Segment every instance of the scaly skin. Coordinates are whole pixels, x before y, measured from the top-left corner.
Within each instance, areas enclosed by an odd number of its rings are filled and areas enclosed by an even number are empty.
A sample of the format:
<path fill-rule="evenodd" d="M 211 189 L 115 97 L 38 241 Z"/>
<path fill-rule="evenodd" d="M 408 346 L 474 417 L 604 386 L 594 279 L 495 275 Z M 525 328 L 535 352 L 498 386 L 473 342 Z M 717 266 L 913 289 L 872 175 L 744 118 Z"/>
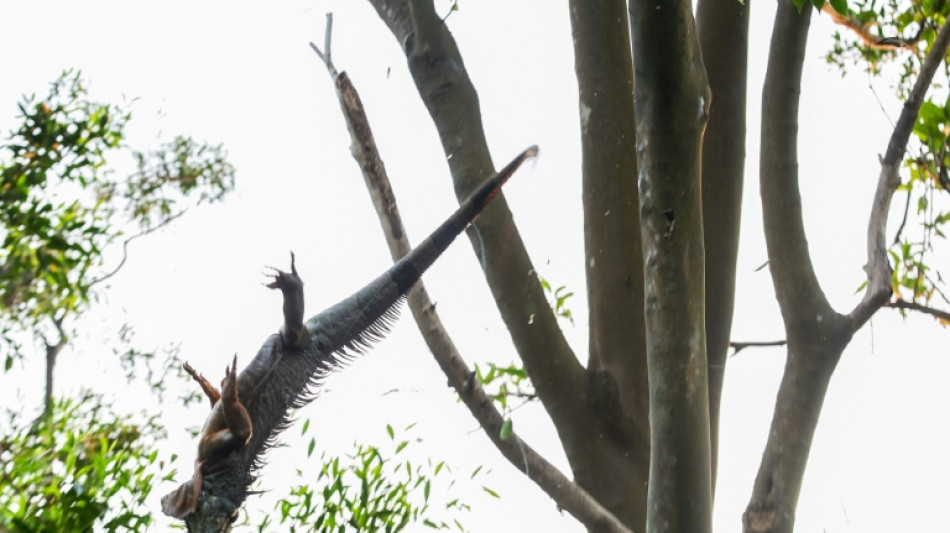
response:
<path fill-rule="evenodd" d="M 283 349 L 275 349 L 274 343 L 294 347 L 309 345 L 309 335 L 303 324 L 303 283 L 297 274 L 292 253 L 291 274 L 275 269 L 274 280 L 266 286 L 273 289 L 280 289 L 284 298 L 283 308 L 285 321 L 280 336 L 272 336 L 238 377 L 236 373 L 237 355 L 226 369 L 220 392 L 203 376 L 186 362 L 183 366 L 185 370 L 200 386 L 211 402 L 212 409 L 199 435 L 198 453 L 193 478 L 162 498 L 163 513 L 176 518 L 183 518 L 195 511 L 202 488 L 204 474 L 214 472 L 220 461 L 234 451 L 246 445 L 253 435 L 252 421 L 245 406 L 241 401 L 240 397 L 253 397 L 258 388 L 268 381 L 282 354 Z"/>
<path fill-rule="evenodd" d="M 502 170 L 486 179 L 458 209 L 426 239 L 385 272 L 346 299 L 303 322 L 303 285 L 292 262 L 290 274 L 277 270 L 269 287 L 282 290 L 284 321 L 280 334 L 271 335 L 243 371 L 234 380 L 235 366 L 229 366 L 221 395 L 199 374 L 186 366 L 214 405 L 200 436 L 198 458 L 193 478 L 163 498 L 163 511 L 170 516 L 184 519 L 189 531 L 195 533 L 219 533 L 228 531 L 247 495 L 264 454 L 280 433 L 293 421 L 290 413 L 312 400 L 327 376 L 344 365 L 349 359 L 366 351 L 377 340 L 386 334 L 401 301 L 426 270 L 461 232 L 465 230 L 499 192 L 502 185 L 526 159 L 536 154 L 536 147 L 522 153 Z"/>

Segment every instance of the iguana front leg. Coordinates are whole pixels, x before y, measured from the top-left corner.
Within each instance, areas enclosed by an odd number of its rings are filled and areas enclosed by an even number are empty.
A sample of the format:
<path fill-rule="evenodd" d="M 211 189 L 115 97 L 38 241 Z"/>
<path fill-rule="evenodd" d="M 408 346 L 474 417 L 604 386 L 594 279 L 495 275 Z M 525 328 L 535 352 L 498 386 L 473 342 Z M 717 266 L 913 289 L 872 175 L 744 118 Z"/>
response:
<path fill-rule="evenodd" d="M 303 282 L 297 273 L 295 266 L 295 256 L 291 251 L 291 272 L 287 273 L 276 268 L 270 267 L 275 273 L 273 281 L 265 286 L 281 290 L 283 298 L 283 313 L 285 322 L 281 329 L 281 337 L 287 347 L 300 348 L 306 347 L 310 341 L 309 335 L 303 323 L 304 309 Z"/>
<path fill-rule="evenodd" d="M 200 374 L 186 361 L 183 365 L 184 370 L 198 383 L 210 401 L 211 407 L 214 408 L 214 405 L 220 400 L 220 393 L 204 376 Z"/>

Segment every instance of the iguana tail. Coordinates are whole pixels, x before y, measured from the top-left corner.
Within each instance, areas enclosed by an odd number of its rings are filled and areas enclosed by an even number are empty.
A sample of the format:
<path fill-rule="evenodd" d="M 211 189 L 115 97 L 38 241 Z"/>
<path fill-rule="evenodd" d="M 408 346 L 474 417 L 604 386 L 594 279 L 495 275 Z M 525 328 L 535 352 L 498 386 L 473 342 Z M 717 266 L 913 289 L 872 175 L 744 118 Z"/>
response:
<path fill-rule="evenodd" d="M 398 314 L 398 307 L 421 276 L 447 248 L 461 232 L 467 228 L 500 191 L 501 187 L 528 158 L 536 156 L 538 150 L 535 145 L 523 152 L 501 170 L 488 178 L 467 198 L 462 202 L 457 210 L 428 237 L 385 272 L 359 291 L 309 320 L 307 324 L 312 340 L 316 342 L 318 351 L 324 356 L 314 381 L 319 382 L 326 373 L 344 363 L 351 355 L 363 352 L 388 332 L 391 324 Z"/>

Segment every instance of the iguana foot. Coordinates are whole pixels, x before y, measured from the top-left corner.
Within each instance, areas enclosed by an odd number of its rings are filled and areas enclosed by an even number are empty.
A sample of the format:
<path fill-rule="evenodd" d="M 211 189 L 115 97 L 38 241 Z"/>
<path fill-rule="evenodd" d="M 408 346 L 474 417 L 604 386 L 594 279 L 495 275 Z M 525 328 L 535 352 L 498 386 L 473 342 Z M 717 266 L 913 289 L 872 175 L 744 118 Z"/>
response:
<path fill-rule="evenodd" d="M 295 256 L 291 251 L 291 273 L 285 272 L 273 267 L 267 267 L 275 272 L 272 281 L 265 285 L 272 289 L 278 289 L 282 292 L 283 304 L 284 324 L 281 329 L 281 336 L 285 346 L 293 348 L 304 348 L 310 343 L 310 337 L 303 323 L 304 307 L 303 282 L 297 273 L 295 266 Z"/>
<path fill-rule="evenodd" d="M 220 398 L 220 392 L 202 375 L 197 372 L 188 362 L 183 362 L 183 369 L 199 384 L 203 391 L 209 399 L 212 409 Z"/>
<path fill-rule="evenodd" d="M 221 398 L 227 402 L 235 402 L 239 401 L 238 396 L 236 373 L 236 362 L 237 354 L 235 354 L 231 365 L 225 368 L 225 376 L 221 383 Z"/>

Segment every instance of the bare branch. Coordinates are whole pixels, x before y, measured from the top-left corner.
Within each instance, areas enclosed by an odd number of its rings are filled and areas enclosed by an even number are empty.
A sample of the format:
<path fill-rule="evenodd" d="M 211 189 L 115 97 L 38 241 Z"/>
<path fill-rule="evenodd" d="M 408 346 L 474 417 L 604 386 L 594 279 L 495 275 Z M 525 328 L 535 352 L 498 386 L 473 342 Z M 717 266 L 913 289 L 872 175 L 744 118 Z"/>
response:
<path fill-rule="evenodd" d="M 327 68 L 333 80 L 336 80 L 339 74 L 332 62 L 331 51 L 331 43 L 333 18 L 332 13 L 326 13 L 326 22 L 324 46 L 324 51 L 322 51 L 312 42 L 308 44 L 316 53 Z"/>
<path fill-rule="evenodd" d="M 506 458 L 536 483 L 562 508 L 569 512 L 590 529 L 598 531 L 630 532 L 623 524 L 585 491 L 569 479 L 515 434 L 503 440 L 500 435 L 504 419 L 462 358 L 444 328 L 421 281 L 409 294 L 409 305 L 417 324 L 433 355 L 452 385 L 490 439 Z M 359 164 L 378 215 L 394 260 L 406 254 L 411 249 L 398 212 L 393 193 L 358 94 L 344 71 L 333 78 L 352 140 L 353 154 Z"/>
<path fill-rule="evenodd" d="M 911 310 L 930 315 L 938 319 L 946 321 L 950 321 L 950 312 L 945 311 L 913 302 L 899 299 L 885 303 L 884 306 L 895 309 L 904 310 Z"/>
<path fill-rule="evenodd" d="M 567 342 L 537 278 L 536 271 L 502 192 L 476 222 L 477 232 L 470 232 L 469 237 L 477 254 L 500 315 L 547 411 L 558 428 L 566 449 L 588 447 L 599 422 L 590 416 L 586 400 L 587 372 Z M 370 0 L 398 38 L 397 28 L 405 28 L 406 22 L 398 17 L 409 17 L 411 32 L 402 40 L 410 74 L 437 130 L 454 184 L 456 195 L 460 200 L 466 197 L 483 176 L 495 171 L 485 134 L 477 92 L 466 69 L 458 45 L 432 6 L 432 0 Z M 569 458 L 579 456 L 568 451 Z"/>
<path fill-rule="evenodd" d="M 154 232 L 166 226 L 186 213 L 188 211 L 184 209 L 181 211 L 171 216 L 158 224 L 131 236 L 124 241 L 122 247 L 123 248 L 121 260 L 114 269 L 89 283 L 89 288 L 114 276 L 123 267 L 127 260 L 128 256 L 128 246 L 134 240 Z"/>
<path fill-rule="evenodd" d="M 857 331 L 891 296 L 892 291 L 890 283 L 892 270 L 887 258 L 887 246 L 885 242 L 885 231 L 891 200 L 900 183 L 899 168 L 911 133 L 937 68 L 943 63 L 950 40 L 950 18 L 940 30 L 923 63 L 917 80 L 902 110 L 889 142 L 885 155 L 881 162 L 881 169 L 869 219 L 867 239 L 867 262 L 865 269 L 868 275 L 867 289 L 862 300 L 848 316 L 853 331 Z"/>
<path fill-rule="evenodd" d="M 741 342 L 730 342 L 729 345 L 734 351 L 732 356 L 736 355 L 745 348 L 754 347 L 778 347 L 787 345 L 787 340 L 778 340 L 776 341 L 763 341 Z"/>

